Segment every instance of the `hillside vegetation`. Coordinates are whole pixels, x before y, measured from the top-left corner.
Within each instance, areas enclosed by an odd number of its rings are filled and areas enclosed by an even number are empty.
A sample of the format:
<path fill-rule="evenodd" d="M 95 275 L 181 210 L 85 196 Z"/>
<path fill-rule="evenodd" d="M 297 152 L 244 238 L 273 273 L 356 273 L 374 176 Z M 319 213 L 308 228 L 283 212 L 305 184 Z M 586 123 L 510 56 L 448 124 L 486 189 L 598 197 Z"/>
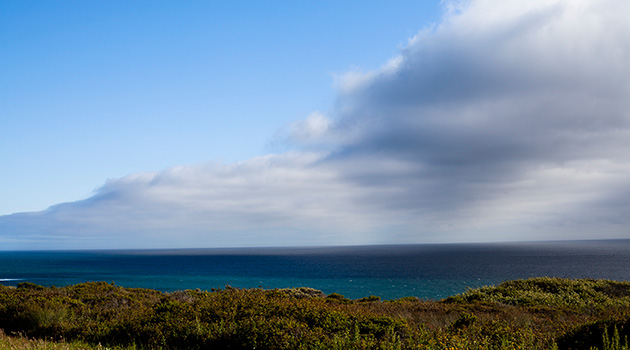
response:
<path fill-rule="evenodd" d="M 47 288 L 24 282 L 16 288 L 0 285 L 0 349 L 227 349 L 599 349 L 604 350 L 627 349 L 627 338 L 630 332 L 630 283 L 605 280 L 573 280 L 553 278 L 535 278 L 526 280 L 508 281 L 497 286 L 474 289 L 440 301 L 420 300 L 413 297 L 386 301 L 374 296 L 351 301 L 336 293 L 329 295 L 307 288 L 265 290 L 227 288 L 213 291 L 190 290 L 168 293 L 145 289 L 126 288 L 102 282 L 93 282 L 58 288 Z"/>

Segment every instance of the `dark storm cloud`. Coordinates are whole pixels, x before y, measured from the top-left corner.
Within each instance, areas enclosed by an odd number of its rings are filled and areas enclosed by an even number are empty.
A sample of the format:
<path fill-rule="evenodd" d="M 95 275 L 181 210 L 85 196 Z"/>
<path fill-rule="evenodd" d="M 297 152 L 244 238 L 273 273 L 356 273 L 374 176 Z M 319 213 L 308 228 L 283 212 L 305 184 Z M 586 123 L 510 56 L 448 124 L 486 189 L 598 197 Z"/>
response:
<path fill-rule="evenodd" d="M 570 183 L 584 181 L 577 173 L 595 171 L 614 176 L 604 167 L 592 163 L 605 159 L 618 166 L 626 165 L 630 123 L 628 96 L 630 71 L 628 67 L 630 33 L 628 24 L 612 12 L 625 10 L 629 5 L 611 1 L 606 3 L 561 1 L 528 3 L 474 1 L 461 12 L 447 16 L 441 26 L 419 33 L 391 64 L 376 72 L 350 74 L 340 82 L 342 93 L 337 103 L 338 121 L 330 128 L 344 143 L 330 156 L 334 161 L 350 164 L 355 157 L 371 157 L 373 166 L 344 172 L 352 180 L 368 185 L 392 182 L 405 184 L 406 195 L 397 194 L 384 203 L 414 203 L 418 213 L 440 209 L 471 207 L 482 208 L 486 201 L 500 198 L 517 203 L 523 199 L 505 192 L 506 188 L 533 181 L 542 173 L 560 169 L 572 169 L 564 180 Z M 379 159 L 396 159 L 413 164 L 407 173 L 388 174 L 379 163 Z M 572 195 L 558 189 L 556 195 L 560 198 Z M 603 192 L 608 184 L 600 183 Z"/>

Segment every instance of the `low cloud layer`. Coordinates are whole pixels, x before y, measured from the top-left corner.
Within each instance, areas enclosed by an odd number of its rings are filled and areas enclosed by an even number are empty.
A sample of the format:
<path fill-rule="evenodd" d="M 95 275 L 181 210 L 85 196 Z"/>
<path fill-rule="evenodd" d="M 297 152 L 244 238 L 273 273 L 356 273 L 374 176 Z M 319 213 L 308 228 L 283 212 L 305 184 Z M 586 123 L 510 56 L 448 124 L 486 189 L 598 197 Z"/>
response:
<path fill-rule="evenodd" d="M 447 2 L 442 22 L 419 32 L 395 57 L 378 71 L 349 73 L 337 78 L 338 99 L 328 115 L 315 113 L 289 127 L 287 139 L 298 147 L 294 152 L 266 156 L 232 164 L 210 164 L 173 168 L 162 172 L 137 174 L 109 181 L 87 200 L 57 205 L 42 212 L 0 216 L 0 245 L 12 248 L 185 247 L 210 246 L 303 245 L 604 238 L 627 237 L 630 207 L 630 60 L 630 24 L 624 16 L 630 12 L 630 3 L 622 0 L 489 1 Z"/>

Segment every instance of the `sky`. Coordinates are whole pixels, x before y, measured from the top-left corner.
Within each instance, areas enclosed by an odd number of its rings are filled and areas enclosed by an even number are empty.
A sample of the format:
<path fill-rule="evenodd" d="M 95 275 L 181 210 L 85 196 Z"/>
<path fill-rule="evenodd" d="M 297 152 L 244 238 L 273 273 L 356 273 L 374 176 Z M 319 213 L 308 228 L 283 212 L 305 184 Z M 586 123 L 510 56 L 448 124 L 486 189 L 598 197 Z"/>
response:
<path fill-rule="evenodd" d="M 630 3 L 624 0 L 460 1 L 320 1 L 311 4 L 285 1 L 253 2 L 44 1 L 0 3 L 0 157 L 0 250 L 31 249 L 168 248 L 212 247 L 334 245 L 630 238 L 630 63 Z"/>

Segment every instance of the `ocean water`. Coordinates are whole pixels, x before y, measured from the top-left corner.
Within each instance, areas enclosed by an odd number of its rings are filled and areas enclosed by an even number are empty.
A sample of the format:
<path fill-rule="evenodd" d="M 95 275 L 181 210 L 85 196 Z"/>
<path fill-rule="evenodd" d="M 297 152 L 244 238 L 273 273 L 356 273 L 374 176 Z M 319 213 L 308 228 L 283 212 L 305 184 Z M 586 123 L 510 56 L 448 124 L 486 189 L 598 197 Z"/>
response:
<path fill-rule="evenodd" d="M 540 242 L 528 243 L 401 245 L 303 248 L 180 249 L 174 250 L 147 250 L 0 252 L 0 284 L 13 285 L 25 281 L 47 286 L 61 286 L 90 281 L 104 281 L 127 287 L 138 287 L 169 291 L 192 289 L 208 290 L 229 286 L 243 288 L 280 288 L 305 286 L 318 289 L 328 294 L 335 292 L 353 299 L 374 295 L 387 299 L 395 299 L 408 296 L 430 299 L 440 299 L 463 292 L 470 288 L 497 284 L 507 280 L 544 276 L 575 278 L 604 278 L 623 281 L 630 279 L 630 240 L 608 240 L 602 241 Z"/>

